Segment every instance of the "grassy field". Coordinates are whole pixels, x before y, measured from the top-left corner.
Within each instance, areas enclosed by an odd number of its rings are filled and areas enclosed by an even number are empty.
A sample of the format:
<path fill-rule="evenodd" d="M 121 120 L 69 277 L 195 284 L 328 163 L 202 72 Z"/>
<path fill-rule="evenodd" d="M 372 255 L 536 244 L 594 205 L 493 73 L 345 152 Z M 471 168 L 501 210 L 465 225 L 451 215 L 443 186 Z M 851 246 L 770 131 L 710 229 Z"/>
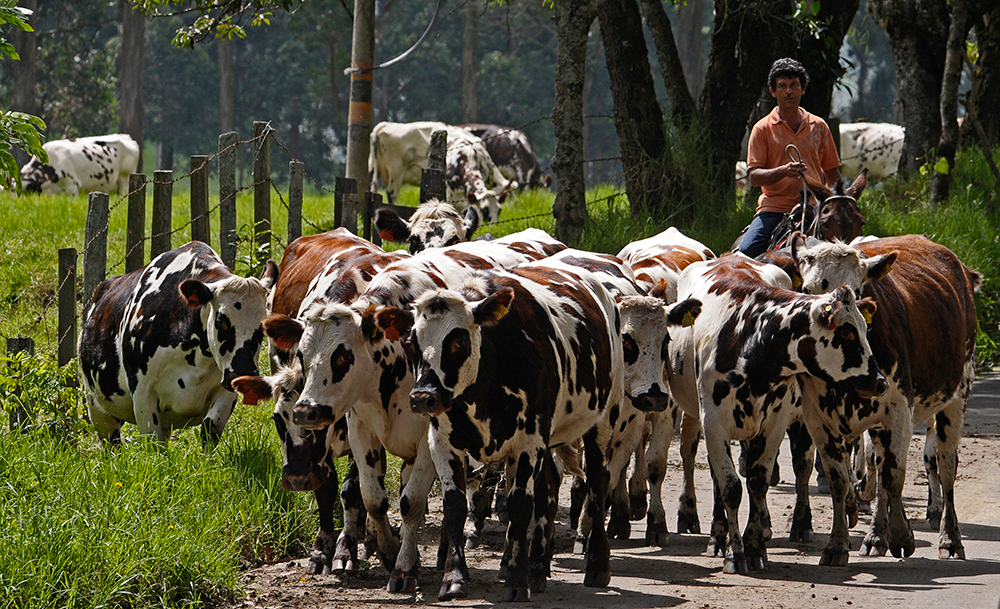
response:
<path fill-rule="evenodd" d="M 178 431 L 166 447 L 137 436 L 126 425 L 124 446 L 112 451 L 101 445 L 86 420 L 81 397 L 63 382 L 76 371 L 73 364 L 60 371 L 55 367 L 57 314 L 54 301 L 58 248 L 83 248 L 87 197 L 15 197 L 3 192 L 0 197 L 0 337 L 31 336 L 35 341 L 35 358 L 0 361 L 0 406 L 7 412 L 32 399 L 34 413 L 23 433 L 8 433 L 0 422 L 0 608 L 186 607 L 202 606 L 237 593 L 242 567 L 309 551 L 317 525 L 308 494 L 285 493 L 280 487 L 280 453 L 268 406 L 238 406 L 218 447 L 206 452 L 194 430 Z M 954 197 L 944 206 L 927 205 L 928 180 L 921 176 L 868 189 L 861 202 L 869 234 L 923 233 L 953 249 L 969 265 L 984 273 L 986 281 L 977 301 L 981 322 L 980 353 L 990 363 L 995 362 L 1000 331 L 1000 247 L 996 218 L 984 211 L 997 203 L 998 191 L 980 157 L 964 155 L 955 176 Z M 580 248 L 615 253 L 626 243 L 655 234 L 666 227 L 648 218 L 633 218 L 620 188 L 603 185 L 588 192 L 588 224 Z M 552 192 L 534 192 L 511 197 L 498 224 L 482 227 L 477 234 L 500 236 L 531 226 L 553 231 Z M 703 217 L 681 230 L 719 252 L 725 251 L 753 213 L 735 200 L 724 217 Z M 124 271 L 125 205 L 112 200 L 108 253 L 109 275 Z M 332 194 L 308 190 L 303 211 L 305 234 L 332 227 Z M 253 205 L 248 193 L 238 198 L 238 225 L 241 239 L 237 271 L 245 274 L 250 264 L 250 228 Z M 174 248 L 189 240 L 186 186 L 175 186 Z M 287 211 L 272 192 L 273 225 L 277 228 L 273 258 L 281 259 Z M 417 191 L 407 187 L 400 198 L 404 204 L 416 204 Z M 213 236 L 218 234 L 218 213 L 213 214 Z"/>

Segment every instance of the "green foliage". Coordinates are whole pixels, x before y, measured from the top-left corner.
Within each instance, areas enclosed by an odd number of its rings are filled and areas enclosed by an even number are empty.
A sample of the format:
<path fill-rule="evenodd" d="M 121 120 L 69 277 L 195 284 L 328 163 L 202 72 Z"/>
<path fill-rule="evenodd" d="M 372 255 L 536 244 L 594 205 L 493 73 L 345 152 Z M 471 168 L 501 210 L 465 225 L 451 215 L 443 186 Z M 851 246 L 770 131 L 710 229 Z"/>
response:
<path fill-rule="evenodd" d="M 0 110 L 0 187 L 20 193 L 22 189 L 19 166 L 10 151 L 11 147 L 18 147 L 29 153 L 37 156 L 47 162 L 47 156 L 41 145 L 40 132 L 45 130 L 45 123 L 39 117 L 19 112 Z M 25 20 L 31 12 L 16 6 L 16 0 L 0 0 L 0 28 L 8 24 L 24 31 L 33 31 Z M 0 58 L 6 57 L 12 60 L 20 60 L 19 56 L 14 47 L 4 37 L 0 36 Z"/>
<path fill-rule="evenodd" d="M 72 362 L 61 368 L 49 357 L 21 352 L 0 356 L 0 370 L 4 370 L 0 378 L 0 412 L 8 415 L 18 412 L 23 413 L 27 419 L 19 426 L 22 431 L 45 429 L 56 432 L 63 436 L 71 436 L 79 434 L 84 429 L 82 401 L 74 379 L 76 364 Z"/>

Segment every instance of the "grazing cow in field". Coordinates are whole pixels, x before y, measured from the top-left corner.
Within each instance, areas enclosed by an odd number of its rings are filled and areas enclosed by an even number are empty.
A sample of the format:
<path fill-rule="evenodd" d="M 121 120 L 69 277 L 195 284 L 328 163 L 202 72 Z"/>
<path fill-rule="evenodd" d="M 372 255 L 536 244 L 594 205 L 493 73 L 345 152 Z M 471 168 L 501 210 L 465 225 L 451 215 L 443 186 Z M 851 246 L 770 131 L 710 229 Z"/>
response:
<path fill-rule="evenodd" d="M 965 558 L 953 497 L 959 443 L 964 413 L 974 378 L 974 351 L 978 327 L 973 292 L 981 285 L 982 275 L 966 267 L 950 250 L 916 234 L 862 242 L 853 247 L 836 244 L 822 244 L 796 252 L 805 292 L 824 292 L 839 281 L 875 299 L 879 308 L 868 334 L 877 363 L 890 382 L 887 394 L 873 401 L 836 385 L 814 381 L 804 384 L 804 399 L 819 406 L 806 410 L 806 424 L 822 455 L 835 505 L 846 491 L 847 472 L 845 442 L 867 430 L 876 455 L 878 489 L 872 525 L 862 544 L 861 555 L 911 555 L 916 546 L 902 503 L 906 455 L 914 423 L 928 422 L 924 459 L 928 472 L 928 520 L 940 530 L 939 553 L 940 558 Z M 831 538 L 820 564 L 847 565 L 849 544 L 845 523 L 835 520 Z"/>
<path fill-rule="evenodd" d="M 471 207 L 465 209 L 465 213 L 459 214 L 452 204 L 433 199 L 420 205 L 407 222 L 391 209 L 383 208 L 377 210 L 374 223 L 383 241 L 406 243 L 411 254 L 415 254 L 427 248 L 444 247 L 471 240 L 479 224 L 479 214 Z"/>
<path fill-rule="evenodd" d="M 552 179 L 551 173 L 544 176 L 526 134 L 516 129 L 497 125 L 483 124 L 464 124 L 459 126 L 482 140 L 494 163 L 506 179 L 523 187 L 536 189 L 550 187 Z"/>
<path fill-rule="evenodd" d="M 268 260 L 262 279 L 234 276 L 210 247 L 196 241 L 158 256 L 145 268 L 105 280 L 98 286 L 88 307 L 78 343 L 84 387 L 90 398 L 89 416 L 102 437 L 118 443 L 123 422 L 133 422 L 142 433 L 155 434 L 160 441 L 167 441 L 172 429 L 200 424 L 206 441 L 217 442 L 238 398 L 232 390 L 232 380 L 241 375 L 258 375 L 257 358 L 264 335 L 261 323 L 266 314 L 266 298 L 279 273 L 275 262 Z"/>
<path fill-rule="evenodd" d="M 904 145 L 905 133 L 903 127 L 888 123 L 845 123 L 840 125 L 840 156 L 842 164 L 840 170 L 843 176 L 853 179 L 861 173 L 862 168 L 868 168 L 870 179 L 877 181 L 893 176 L 897 173 Z"/>
<path fill-rule="evenodd" d="M 404 310 L 396 310 L 402 333 L 413 322 L 411 338 L 419 376 L 410 395 L 413 409 L 431 416 L 431 446 L 444 493 L 445 521 L 450 542 L 439 599 L 448 600 L 467 595 L 469 577 L 462 540 L 465 517 L 464 454 L 483 462 L 504 460 L 515 469 L 508 504 L 510 522 L 507 534 L 509 554 L 503 600 L 529 600 L 531 591 L 544 589 L 553 550 L 551 543 L 558 480 L 549 449 L 583 438 L 588 482 L 592 499 L 587 510 L 593 524 L 587 548 L 585 586 L 602 587 L 610 582 L 610 550 L 604 525 L 604 500 L 608 490 L 603 448 L 596 433 L 608 410 L 623 403 L 623 362 L 619 316 L 613 299 L 595 275 L 563 265 L 547 267 L 541 262 L 485 276 L 485 298 L 470 301 L 454 290 L 434 290 L 417 300 L 413 315 Z"/>
<path fill-rule="evenodd" d="M 442 129 L 448 132 L 446 167 L 447 200 L 459 209 L 471 207 L 479 212 L 481 222 L 495 222 L 509 188 L 516 188 L 501 173 L 491 159 L 481 139 L 462 129 L 435 122 L 398 123 L 382 122 L 374 127 L 371 134 L 369 169 L 372 190 L 376 185 L 376 177 L 386 188 L 389 202 L 395 202 L 402 184 L 420 185 L 421 170 L 428 166 L 428 156 L 431 134 Z"/>
<path fill-rule="evenodd" d="M 887 384 L 877 367 L 866 337 L 865 313 L 875 310 L 871 301 L 857 301 L 854 291 L 845 285 L 826 295 L 811 296 L 776 287 L 762 277 L 764 273 L 784 273 L 779 269 L 736 255 L 690 265 L 682 272 L 678 287 L 679 298 L 697 298 L 703 302 L 702 313 L 692 327 L 676 331 L 669 346 L 671 392 L 687 416 L 701 415 L 717 503 L 708 550 L 709 555 L 725 554 L 724 571 L 745 574 L 749 568 L 764 569 L 767 561 L 765 542 L 768 526 L 762 508 L 778 447 L 800 400 L 799 378 L 818 377 L 838 386 L 849 386 L 868 396 L 883 393 Z M 739 532 L 738 513 L 743 488 L 728 448 L 730 440 L 750 440 L 747 486 L 750 499 L 750 515 L 744 535 Z M 786 275 L 782 285 L 791 286 Z"/>
<path fill-rule="evenodd" d="M 128 134 L 113 134 L 109 135 L 50 141 L 42 145 L 48 156 L 48 163 L 42 163 L 35 155 L 21 169 L 22 181 L 25 191 L 47 194 L 65 194 L 75 196 L 82 192 L 101 191 L 108 193 L 115 192 L 123 194 L 128 192 L 129 174 L 136 172 L 140 151 L 139 146 Z"/>

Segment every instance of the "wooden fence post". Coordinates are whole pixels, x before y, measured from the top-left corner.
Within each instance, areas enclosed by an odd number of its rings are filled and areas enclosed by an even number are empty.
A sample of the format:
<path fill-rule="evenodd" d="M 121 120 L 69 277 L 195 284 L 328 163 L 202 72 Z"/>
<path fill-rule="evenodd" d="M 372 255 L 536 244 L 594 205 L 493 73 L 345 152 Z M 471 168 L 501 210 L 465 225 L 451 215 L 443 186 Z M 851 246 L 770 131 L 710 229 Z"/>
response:
<path fill-rule="evenodd" d="M 356 218 L 354 224 L 345 223 L 344 218 L 344 211 L 347 209 L 356 209 L 357 193 L 357 180 L 351 178 L 335 177 L 335 227 L 345 227 L 353 234 L 357 234 Z"/>
<path fill-rule="evenodd" d="M 232 131 L 219 136 L 219 195 L 220 235 L 220 252 L 223 262 L 232 270 L 237 255 L 236 175 L 238 136 L 237 132 Z"/>
<path fill-rule="evenodd" d="M 32 338 L 28 337 L 16 337 L 14 338 L 8 338 L 6 342 L 7 354 L 10 355 L 26 351 L 31 355 L 34 355 L 34 342 Z M 10 428 L 12 431 L 21 427 L 26 423 L 30 415 L 32 404 L 21 405 L 10 410 Z M 16 371 L 17 376 L 23 376 L 23 371 Z M 20 389 L 17 389 L 15 394 L 20 396 Z"/>
<path fill-rule="evenodd" d="M 76 355 L 77 321 L 76 277 L 77 253 L 76 248 L 64 248 L 59 250 L 58 257 L 58 366 L 63 366 L 70 362 Z"/>
<path fill-rule="evenodd" d="M 301 236 L 302 230 L 302 212 L 303 194 L 304 164 L 300 161 L 292 159 L 289 163 L 289 198 L 288 202 L 287 239 L 287 244 Z"/>
<path fill-rule="evenodd" d="M 146 175 L 142 174 L 129 174 L 129 191 L 127 220 L 125 269 L 126 273 L 142 268 L 145 263 L 145 236 L 144 232 L 145 228 Z"/>
<path fill-rule="evenodd" d="M 106 193 L 98 192 L 92 192 L 89 196 L 84 246 L 84 289 L 83 300 L 85 308 L 89 303 L 96 288 L 105 278 L 107 270 L 107 243 L 109 219 L 109 198 Z"/>
<path fill-rule="evenodd" d="M 426 169 L 422 170 L 420 190 L 420 204 L 434 198 L 442 200 L 446 199 L 445 173 L 447 148 L 447 132 L 442 130 L 432 132 L 428 156 L 428 165 Z"/>
<path fill-rule="evenodd" d="M 153 201 L 151 228 L 151 246 L 150 259 L 154 258 L 171 249 L 172 213 L 172 170 L 154 170 Z"/>
<path fill-rule="evenodd" d="M 373 230 L 373 224 L 376 206 L 382 205 L 382 194 L 365 191 L 364 196 L 363 227 L 363 237 L 376 245 L 381 246 L 381 239 L 379 234 Z"/>
<path fill-rule="evenodd" d="M 254 129 L 254 150 L 253 171 L 254 193 L 254 231 L 261 259 L 254 262 L 261 264 L 271 253 L 271 229 L 270 190 L 271 186 L 270 173 L 270 148 L 269 143 L 271 130 L 267 122 L 255 121 L 253 125 Z"/>
<path fill-rule="evenodd" d="M 201 241 L 211 246 L 210 231 L 210 222 L 208 202 L 208 156 L 200 155 L 194 155 L 190 157 L 190 179 L 191 213 L 191 240 L 196 241 Z"/>

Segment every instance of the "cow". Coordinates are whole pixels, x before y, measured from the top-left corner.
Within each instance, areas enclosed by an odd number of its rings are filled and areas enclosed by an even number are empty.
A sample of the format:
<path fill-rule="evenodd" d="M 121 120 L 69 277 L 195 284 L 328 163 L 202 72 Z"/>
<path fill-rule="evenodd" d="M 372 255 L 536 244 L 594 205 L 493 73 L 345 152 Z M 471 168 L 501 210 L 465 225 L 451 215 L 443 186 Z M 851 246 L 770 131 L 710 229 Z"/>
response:
<path fill-rule="evenodd" d="M 471 240 L 479 224 L 479 214 L 469 206 L 462 215 L 449 203 L 434 198 L 419 205 L 408 221 L 401 218 L 396 212 L 389 208 L 381 208 L 376 211 L 374 223 L 383 241 L 406 243 L 411 254 L 415 254 L 427 248 L 444 247 Z"/>
<path fill-rule="evenodd" d="M 139 145 L 127 134 L 112 134 L 108 135 L 49 141 L 42 145 L 48 156 L 48 163 L 43 163 L 34 155 L 21 169 L 22 181 L 25 191 L 47 194 L 66 194 L 72 196 L 93 191 L 128 193 L 129 174 L 136 173 L 140 154 Z"/>
<path fill-rule="evenodd" d="M 623 358 L 620 320 L 614 300 L 594 274 L 564 265 L 548 267 L 542 262 L 484 275 L 486 297 L 470 301 L 457 291 L 441 289 L 424 294 L 416 301 L 413 314 L 403 308 L 394 311 L 399 334 L 409 331 L 419 376 L 410 394 L 412 408 L 431 417 L 430 441 L 443 492 L 449 548 L 439 597 L 440 601 L 467 596 L 469 578 L 462 540 L 465 517 L 464 454 L 481 461 L 506 461 L 515 471 L 508 501 L 509 521 L 507 540 L 509 555 L 502 600 L 530 600 L 530 593 L 544 588 L 552 553 L 554 496 L 559 490 L 550 448 L 572 443 L 582 436 L 591 499 L 587 512 L 593 523 L 587 548 L 584 586 L 605 587 L 610 581 L 610 549 L 604 525 L 604 502 L 608 484 L 598 426 L 609 410 L 623 403 Z"/>
<path fill-rule="evenodd" d="M 965 266 L 949 249 L 919 235 L 906 235 L 856 243 L 853 247 L 840 244 L 822 244 L 794 252 L 803 278 L 803 291 L 816 293 L 828 291 L 835 282 L 843 282 L 879 303 L 868 334 L 877 362 L 890 383 L 886 395 L 874 401 L 839 387 L 815 381 L 804 384 L 804 399 L 819 406 L 807 412 L 806 424 L 823 457 L 835 503 L 844 492 L 847 473 L 845 442 L 867 430 L 876 455 L 877 494 L 872 524 L 862 543 L 861 555 L 883 556 L 888 550 L 896 557 L 911 555 L 916 546 L 902 503 L 902 489 L 905 477 L 905 458 L 914 423 L 928 422 L 924 459 L 928 472 L 928 521 L 940 531 L 939 558 L 966 558 L 953 499 L 959 443 L 965 408 L 974 378 L 974 353 L 978 326 L 973 293 L 982 284 L 981 274 Z M 832 536 L 820 564 L 842 565 L 848 562 L 849 541 L 844 523 L 835 520 Z"/>
<path fill-rule="evenodd" d="M 237 401 L 231 382 L 238 376 L 259 374 L 256 360 L 264 337 L 263 327 L 268 291 L 278 278 L 278 266 L 269 259 L 261 279 L 235 276 L 208 245 L 195 241 L 155 257 L 147 267 L 100 282 L 89 304 L 79 338 L 80 364 L 91 420 L 103 438 L 117 444 L 123 422 L 134 423 L 141 433 L 153 434 L 161 441 L 167 441 L 172 430 L 200 424 L 205 442 L 217 443 Z"/>
<path fill-rule="evenodd" d="M 671 392 L 686 415 L 701 417 L 715 492 L 715 513 L 707 554 L 724 554 L 724 572 L 743 574 L 766 567 L 765 539 L 768 527 L 762 510 L 777 449 L 798 405 L 802 403 L 799 385 L 802 378 L 817 377 L 869 396 L 884 393 L 886 386 L 866 337 L 865 315 L 875 311 L 872 301 L 858 301 L 853 290 L 845 285 L 822 296 L 807 295 L 778 287 L 763 278 L 764 272 L 785 275 L 778 283 L 790 288 L 790 279 L 776 267 L 758 263 L 738 254 L 689 265 L 679 276 L 678 297 L 702 300 L 702 313 L 692 326 L 675 332 L 669 346 Z M 730 440 L 750 440 L 750 453 L 747 462 L 750 515 L 744 535 L 739 532 L 738 511 L 743 491 L 729 449 Z"/>
<path fill-rule="evenodd" d="M 874 181 L 879 181 L 895 175 L 898 170 L 904 144 L 905 132 L 903 127 L 888 123 L 862 123 L 844 123 L 840 125 L 840 156 L 842 164 L 840 170 L 843 176 L 852 179 L 859 175 L 863 167 L 869 169 L 869 178 Z"/>
<path fill-rule="evenodd" d="M 650 384 L 646 390 L 667 400 L 661 412 L 646 413 L 651 425 L 648 440 L 639 446 L 646 447 L 644 454 L 636 453 L 636 472 L 629 485 L 631 517 L 637 519 L 647 516 L 645 542 L 650 545 L 664 545 L 669 541 L 662 498 L 662 484 L 666 474 L 667 452 L 678 420 L 682 415 L 676 403 L 668 396 L 666 378 L 657 379 L 654 365 L 647 361 L 645 378 Z M 629 265 L 641 290 L 669 305 L 677 302 L 677 282 L 680 272 L 694 262 L 716 259 L 715 253 L 701 243 L 684 235 L 673 226 L 656 235 L 627 244 L 617 256 Z M 684 489 L 678 501 L 677 528 L 679 533 L 700 533 L 694 482 L 695 455 L 701 432 L 700 423 L 696 417 L 686 416 L 681 421 L 681 451 L 684 474 Z M 647 328 L 647 330 L 623 333 L 627 353 L 650 354 L 668 338 L 660 331 L 650 329 L 661 327 L 644 318 L 658 315 L 657 310 L 636 308 L 626 323 Z M 646 505 L 646 478 L 650 485 L 648 511 Z M 629 366 L 626 367 L 626 384 L 630 381 Z"/>
<path fill-rule="evenodd" d="M 550 188 L 553 175 L 547 174 L 543 177 L 541 169 L 527 137 L 523 132 L 513 128 L 489 124 L 463 124 L 459 126 L 482 140 L 492 160 L 505 178 L 525 188 Z"/>
<path fill-rule="evenodd" d="M 441 123 L 426 121 L 413 123 L 401 123 L 381 122 L 373 128 L 370 141 L 369 170 L 372 191 L 377 187 L 376 177 L 386 188 L 389 202 L 395 202 L 402 184 L 420 185 L 421 170 L 427 167 L 431 133 L 444 129 L 448 134 L 445 177 L 448 202 L 463 210 L 468 207 L 476 209 L 480 216 L 480 223 L 497 221 L 501 206 L 509 190 L 518 187 L 503 176 L 491 159 L 481 139 L 462 129 Z"/>

